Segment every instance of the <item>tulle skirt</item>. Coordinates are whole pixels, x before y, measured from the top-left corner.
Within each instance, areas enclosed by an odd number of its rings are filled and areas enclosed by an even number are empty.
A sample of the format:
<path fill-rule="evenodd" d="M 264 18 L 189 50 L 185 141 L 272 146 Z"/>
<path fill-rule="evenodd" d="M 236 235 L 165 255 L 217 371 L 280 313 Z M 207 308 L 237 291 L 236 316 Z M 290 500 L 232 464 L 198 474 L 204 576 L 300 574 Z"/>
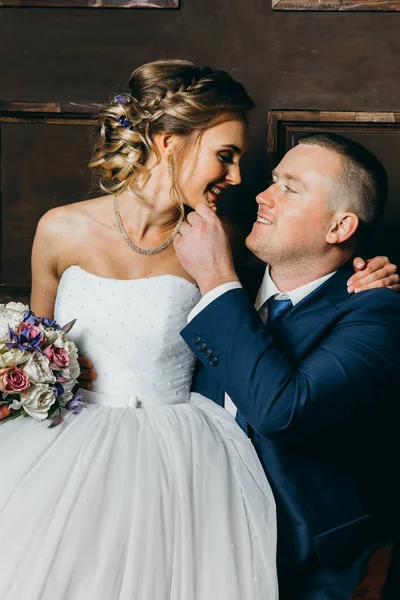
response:
<path fill-rule="evenodd" d="M 49 420 L 42 423 L 23 417 L 0 425 L 1 476 L 0 497 L 0 599 L 8 600 L 274 600 L 278 597 L 276 573 L 276 520 L 274 499 L 252 444 L 225 410 L 198 394 L 191 394 L 190 402 L 141 408 L 105 406 L 94 401 L 78 416 L 68 412 L 61 426 L 48 430 Z"/>

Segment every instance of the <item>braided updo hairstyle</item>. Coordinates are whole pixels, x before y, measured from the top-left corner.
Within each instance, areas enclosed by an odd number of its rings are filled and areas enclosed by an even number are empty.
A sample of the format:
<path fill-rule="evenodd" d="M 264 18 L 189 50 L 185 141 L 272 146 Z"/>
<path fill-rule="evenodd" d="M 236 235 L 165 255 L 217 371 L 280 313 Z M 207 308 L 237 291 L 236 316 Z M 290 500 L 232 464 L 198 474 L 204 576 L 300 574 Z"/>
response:
<path fill-rule="evenodd" d="M 95 142 L 95 153 L 88 167 L 100 173 L 100 185 L 103 191 L 110 193 L 121 192 L 128 188 L 133 189 L 140 174 L 148 178 L 149 172 L 145 164 L 151 152 L 157 152 L 153 143 L 154 135 L 158 133 L 178 134 L 183 140 L 196 132 L 200 133 L 206 129 L 228 120 L 237 119 L 247 122 L 247 113 L 255 105 L 242 85 L 225 72 L 208 68 L 201 68 L 186 60 L 157 60 L 143 65 L 134 71 L 129 82 L 130 94 L 122 94 L 114 98 L 110 105 L 106 106 L 99 117 Z M 179 161 L 174 157 L 173 166 L 172 189 L 176 182 L 176 167 Z"/>

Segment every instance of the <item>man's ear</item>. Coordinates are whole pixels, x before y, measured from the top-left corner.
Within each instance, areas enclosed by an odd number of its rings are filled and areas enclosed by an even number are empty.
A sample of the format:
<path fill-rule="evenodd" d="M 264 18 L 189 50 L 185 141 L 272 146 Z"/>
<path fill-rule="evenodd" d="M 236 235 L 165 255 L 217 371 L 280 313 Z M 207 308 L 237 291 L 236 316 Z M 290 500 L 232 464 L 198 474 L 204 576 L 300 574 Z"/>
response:
<path fill-rule="evenodd" d="M 332 244 L 340 244 L 350 239 L 357 232 L 359 224 L 358 216 L 353 213 L 348 212 L 346 213 L 336 213 L 332 219 L 331 226 L 326 236 L 327 243 Z"/>

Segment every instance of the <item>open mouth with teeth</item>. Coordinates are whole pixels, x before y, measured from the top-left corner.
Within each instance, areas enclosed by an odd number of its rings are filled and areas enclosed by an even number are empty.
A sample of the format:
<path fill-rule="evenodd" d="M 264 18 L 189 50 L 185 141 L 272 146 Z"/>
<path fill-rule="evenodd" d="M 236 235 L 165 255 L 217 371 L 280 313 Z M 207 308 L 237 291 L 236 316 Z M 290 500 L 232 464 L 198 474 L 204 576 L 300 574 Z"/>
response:
<path fill-rule="evenodd" d="M 219 196 L 223 190 L 224 189 L 213 184 L 210 184 L 207 189 L 210 193 L 215 203 L 218 200 Z"/>
<path fill-rule="evenodd" d="M 269 220 L 258 215 L 257 218 L 257 222 L 265 224 L 272 225 L 273 223 L 273 222 Z"/>

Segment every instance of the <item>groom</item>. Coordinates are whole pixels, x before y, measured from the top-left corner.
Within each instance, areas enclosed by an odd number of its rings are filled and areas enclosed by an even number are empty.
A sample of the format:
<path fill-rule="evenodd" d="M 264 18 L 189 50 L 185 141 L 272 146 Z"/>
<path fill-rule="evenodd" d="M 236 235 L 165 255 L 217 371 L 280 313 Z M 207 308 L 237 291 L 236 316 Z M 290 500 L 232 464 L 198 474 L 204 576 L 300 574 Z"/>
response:
<path fill-rule="evenodd" d="M 258 217 L 246 242 L 248 248 L 268 266 L 254 305 L 243 290 L 233 266 L 228 242 L 219 218 L 205 206 L 199 206 L 182 226 L 173 244 L 184 267 L 198 283 L 203 296 L 181 334 L 200 361 L 194 389 L 234 412 L 237 421 L 252 439 L 276 498 L 278 521 L 278 566 L 281 600 L 348 600 L 374 551 L 398 538 L 400 501 L 397 491 L 400 465 L 398 449 L 400 354 L 400 297 L 389 289 L 377 289 L 358 294 L 349 294 L 346 283 L 352 273 L 351 260 L 362 237 L 366 235 L 382 214 L 387 194 L 386 173 L 377 158 L 358 144 L 335 135 L 317 134 L 305 138 L 285 156 L 273 173 L 273 184 L 258 196 Z M 400 597 L 394 589 L 390 600 Z"/>

